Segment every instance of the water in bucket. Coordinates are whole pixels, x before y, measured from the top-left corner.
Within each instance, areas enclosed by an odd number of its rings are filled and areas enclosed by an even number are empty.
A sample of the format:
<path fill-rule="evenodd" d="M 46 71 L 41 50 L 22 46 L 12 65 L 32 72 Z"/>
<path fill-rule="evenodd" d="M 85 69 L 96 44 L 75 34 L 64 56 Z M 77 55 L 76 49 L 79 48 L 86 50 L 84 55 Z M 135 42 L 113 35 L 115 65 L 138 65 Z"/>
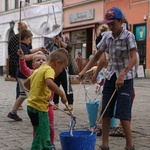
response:
<path fill-rule="evenodd" d="M 96 122 L 97 118 L 98 110 L 100 102 L 101 101 L 89 101 L 91 102 L 87 102 L 86 105 L 88 115 L 90 126 L 91 127 L 92 127 L 96 126 Z"/>
<path fill-rule="evenodd" d="M 92 132 L 87 130 L 80 130 L 78 131 L 73 131 L 73 136 L 71 136 L 69 131 L 62 132 L 59 134 L 62 150 L 95 150 L 96 138 L 96 132 Z"/>

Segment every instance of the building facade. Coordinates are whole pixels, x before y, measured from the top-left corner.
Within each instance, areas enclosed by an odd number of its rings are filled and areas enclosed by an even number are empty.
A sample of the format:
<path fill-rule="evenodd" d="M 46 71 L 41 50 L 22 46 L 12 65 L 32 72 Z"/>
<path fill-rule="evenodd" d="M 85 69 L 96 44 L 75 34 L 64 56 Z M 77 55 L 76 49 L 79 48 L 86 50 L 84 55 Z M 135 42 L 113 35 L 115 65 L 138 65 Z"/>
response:
<path fill-rule="evenodd" d="M 58 5 L 63 8 L 63 28 L 62 33 L 70 39 L 73 46 L 72 55 L 76 59 L 78 52 L 81 52 L 83 58 L 87 58 L 91 55 L 93 50 L 95 50 L 95 40 L 99 32 L 100 24 L 99 26 L 99 21 L 103 20 L 104 14 L 106 10 L 110 8 L 115 6 L 120 8 L 124 12 L 125 16 L 128 21 L 129 25 L 129 30 L 134 33 L 137 42 L 139 55 L 140 55 L 140 64 L 144 69 L 144 71 L 146 78 L 150 78 L 150 50 L 149 52 L 150 46 L 150 1 L 148 0 L 88 0 L 31 0 L 23 0 L 36 5 L 54 3 Z M 8 57 L 8 43 L 9 39 L 12 34 L 17 33 L 17 24 L 19 20 L 19 0 L 7 0 L 3 1 L 0 1 L 0 58 L 0 68 L 6 67 L 6 60 Z M 40 46 L 44 44 L 44 37 L 34 34 L 32 43 L 35 48 Z M 38 25 L 36 26 L 44 24 L 46 18 L 40 19 L 37 15 L 36 20 Z M 25 16 L 22 11 L 21 15 L 22 17 L 22 21 L 26 22 Z M 15 24 L 13 30 L 10 25 L 13 20 Z"/>
<path fill-rule="evenodd" d="M 148 0 L 120 0 L 106 0 L 105 3 L 105 10 L 115 6 L 121 8 L 121 9 L 124 13 L 126 18 L 127 18 L 129 24 L 129 28 L 131 32 L 135 35 L 136 43 L 137 41 L 138 50 L 140 58 L 140 68 L 143 67 L 144 69 L 144 73 L 146 78 L 150 78 L 150 1 Z"/>
<path fill-rule="evenodd" d="M 99 21 L 103 19 L 104 9 L 104 1 L 102 0 L 101 1 L 95 0 L 73 0 L 75 1 L 64 0 L 63 6 L 64 18 L 64 22 L 63 33 L 70 38 L 73 48 L 72 55 L 76 58 L 79 51 L 82 55 L 82 58 L 87 58 L 91 55 L 93 50 L 96 49 L 95 46 L 95 40 L 99 33 Z"/>
<path fill-rule="evenodd" d="M 99 26 L 98 22 L 102 20 L 103 20 L 104 14 L 106 10 L 112 7 L 118 7 L 123 11 L 128 22 L 129 23 L 128 28 L 135 36 L 136 41 L 137 43 L 140 60 L 139 74 L 144 74 L 141 76 L 143 77 L 150 78 L 150 50 L 149 52 L 150 46 L 150 1 L 148 0 L 93 0 L 73 0 L 75 1 L 68 0 L 64 0 L 63 6 L 64 18 L 64 24 L 63 33 L 68 36 L 70 38 L 74 48 L 72 54 L 75 58 L 76 57 L 78 52 L 82 52 L 82 58 L 88 58 L 89 56 L 95 48 L 95 39 L 99 32 Z M 142 72 L 143 69 L 143 73 Z"/>
<path fill-rule="evenodd" d="M 20 9 L 20 0 L 2 0 L 4 1 L 0 1 L 0 71 L 2 76 L 4 71 L 5 72 L 7 64 L 8 54 L 8 43 L 10 39 L 11 36 L 18 33 L 18 23 L 20 20 L 20 15 L 21 17 L 21 21 L 25 22 L 28 26 L 29 30 L 30 29 L 29 24 L 26 19 L 26 18 L 30 18 L 31 24 L 33 19 L 33 24 L 35 29 L 38 28 L 40 29 L 40 25 L 41 27 L 47 20 L 47 15 L 48 15 L 46 11 L 42 14 L 42 12 L 37 13 L 39 12 L 38 6 L 43 4 L 45 5 L 53 3 L 54 4 L 58 6 L 62 9 L 62 1 L 60 0 L 23 0 L 22 3 L 21 12 Z M 44 38 L 41 33 L 41 35 L 33 33 L 32 45 L 34 49 L 35 48 L 42 46 L 43 46 L 44 42 Z M 29 5 L 24 2 L 30 3 L 30 5 L 35 5 L 37 8 L 33 8 L 33 9 L 36 13 L 37 14 L 32 13 L 29 9 L 25 16 L 25 12 L 23 8 L 26 4 L 27 7 Z M 13 24 L 14 22 L 14 26 Z"/>

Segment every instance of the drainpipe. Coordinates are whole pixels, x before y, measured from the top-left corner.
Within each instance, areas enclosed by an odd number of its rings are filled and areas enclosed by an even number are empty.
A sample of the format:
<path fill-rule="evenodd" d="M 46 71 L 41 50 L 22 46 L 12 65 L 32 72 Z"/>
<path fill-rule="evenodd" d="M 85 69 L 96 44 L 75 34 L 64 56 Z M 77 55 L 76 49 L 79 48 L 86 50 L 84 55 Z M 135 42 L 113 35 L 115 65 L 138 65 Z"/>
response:
<path fill-rule="evenodd" d="M 3 76 L 3 66 L 0 66 L 0 76 Z"/>

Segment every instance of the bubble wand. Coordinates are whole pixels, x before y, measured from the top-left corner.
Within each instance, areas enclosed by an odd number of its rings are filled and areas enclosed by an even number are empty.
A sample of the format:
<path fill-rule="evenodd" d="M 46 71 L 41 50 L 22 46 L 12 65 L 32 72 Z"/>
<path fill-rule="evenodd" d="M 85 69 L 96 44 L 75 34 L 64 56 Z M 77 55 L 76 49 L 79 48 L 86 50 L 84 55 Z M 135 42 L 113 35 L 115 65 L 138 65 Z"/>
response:
<path fill-rule="evenodd" d="M 95 128 L 94 126 L 94 131 L 95 131 L 97 127 L 100 123 L 108 107 L 114 96 L 117 90 L 115 89 L 107 104 L 105 108 L 97 122 Z"/>
<path fill-rule="evenodd" d="M 66 104 L 65 105 L 68 110 L 71 117 L 70 128 L 70 135 L 73 136 L 73 132 L 76 122 L 76 118 L 77 117 L 73 116 L 72 112 L 71 112 Z"/>
<path fill-rule="evenodd" d="M 22 1 L 20 1 L 20 9 L 19 22 L 19 49 L 21 49 L 21 11 L 22 5 Z"/>
<path fill-rule="evenodd" d="M 54 5 L 52 5 L 53 12 L 55 23 L 55 25 L 53 25 L 53 30 L 54 30 L 60 27 L 61 26 L 57 24 L 56 16 L 55 11 Z"/>

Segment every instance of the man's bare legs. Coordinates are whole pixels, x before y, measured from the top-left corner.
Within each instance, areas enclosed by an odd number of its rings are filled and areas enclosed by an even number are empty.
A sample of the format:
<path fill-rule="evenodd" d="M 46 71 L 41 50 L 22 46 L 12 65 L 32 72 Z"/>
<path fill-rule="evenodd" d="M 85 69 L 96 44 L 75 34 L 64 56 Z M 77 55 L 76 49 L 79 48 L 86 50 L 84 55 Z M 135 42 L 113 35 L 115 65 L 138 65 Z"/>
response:
<path fill-rule="evenodd" d="M 110 122 L 110 118 L 108 117 L 103 117 L 102 124 L 102 147 L 107 148 L 109 147 L 109 138 Z M 126 140 L 126 147 L 130 148 L 128 149 L 133 149 L 132 134 L 131 130 L 131 126 L 130 121 L 126 120 L 120 120 L 125 134 Z"/>
<path fill-rule="evenodd" d="M 120 120 L 125 134 L 126 140 L 126 147 L 130 148 L 131 150 L 133 148 L 132 135 L 131 129 L 131 125 L 130 121 L 124 120 Z"/>
<path fill-rule="evenodd" d="M 110 124 L 110 118 L 108 117 L 103 117 L 102 122 L 102 146 L 107 148 L 108 146 L 109 148 L 109 144 L 108 140 L 109 136 Z"/>

